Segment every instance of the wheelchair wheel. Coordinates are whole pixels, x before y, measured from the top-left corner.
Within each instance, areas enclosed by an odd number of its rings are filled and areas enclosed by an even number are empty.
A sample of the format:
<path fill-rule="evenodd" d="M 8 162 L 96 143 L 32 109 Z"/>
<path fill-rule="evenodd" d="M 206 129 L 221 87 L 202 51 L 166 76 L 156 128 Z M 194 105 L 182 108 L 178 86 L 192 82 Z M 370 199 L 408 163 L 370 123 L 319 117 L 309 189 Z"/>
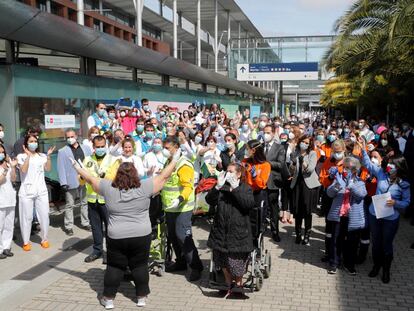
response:
<path fill-rule="evenodd" d="M 267 249 L 265 252 L 264 265 L 264 269 L 263 274 L 264 278 L 269 278 L 271 273 L 271 255 L 269 251 Z"/>
<path fill-rule="evenodd" d="M 256 291 L 260 291 L 262 289 L 264 280 L 264 277 L 260 269 L 257 269 L 255 272 L 255 280 L 254 287 Z"/>

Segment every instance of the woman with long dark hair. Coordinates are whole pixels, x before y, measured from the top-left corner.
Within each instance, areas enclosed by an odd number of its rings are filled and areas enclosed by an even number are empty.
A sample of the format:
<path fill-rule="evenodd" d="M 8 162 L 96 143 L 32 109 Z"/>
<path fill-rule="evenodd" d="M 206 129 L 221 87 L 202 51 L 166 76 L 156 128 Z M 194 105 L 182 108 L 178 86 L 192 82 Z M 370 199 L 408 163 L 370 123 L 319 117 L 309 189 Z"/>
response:
<path fill-rule="evenodd" d="M 377 218 L 373 203 L 369 205 L 369 222 L 372 239 L 372 254 L 374 265 L 368 277 L 376 277 L 382 266 L 383 270 L 382 279 L 383 283 L 390 283 L 390 270 L 393 257 L 393 241 L 398 229 L 400 216 L 400 212 L 408 207 L 410 200 L 410 185 L 408 181 L 408 167 L 405 158 L 399 155 L 390 157 L 384 157 L 380 166 L 372 163 L 365 147 L 365 140 L 361 137 L 358 141 L 362 150 L 362 163 L 377 180 L 377 185 L 376 194 L 390 193 L 391 198 L 387 202 L 387 206 L 394 209 L 393 215 L 383 218 Z"/>
<path fill-rule="evenodd" d="M 318 191 L 320 184 L 315 170 L 317 162 L 317 155 L 314 150 L 314 145 L 312 137 L 307 135 L 303 135 L 298 140 L 295 151 L 291 155 L 291 169 L 293 176 L 290 187 L 293 191 L 293 212 L 295 220 L 296 244 L 309 245 L 309 241 L 312 225 L 312 210 L 316 209 L 318 198 Z M 302 223 L 304 219 L 305 227 L 304 237 L 302 241 Z"/>
<path fill-rule="evenodd" d="M 179 151 L 171 157 L 171 161 L 159 175 L 141 181 L 133 162 L 121 162 L 113 181 L 92 176 L 88 171 L 80 167 L 78 163 L 73 161 L 74 166 L 78 173 L 92 186 L 95 191 L 104 197 L 108 211 L 107 252 L 107 267 L 104 278 L 104 287 L 103 296 L 100 302 L 107 309 L 113 309 L 113 300 L 116 294 L 122 278 L 127 267 L 130 269 L 136 287 L 137 305 L 141 307 L 145 305 L 145 299 L 149 292 L 149 282 L 148 263 L 152 229 L 149 214 L 150 198 L 161 190 L 173 171 L 181 153 Z"/>

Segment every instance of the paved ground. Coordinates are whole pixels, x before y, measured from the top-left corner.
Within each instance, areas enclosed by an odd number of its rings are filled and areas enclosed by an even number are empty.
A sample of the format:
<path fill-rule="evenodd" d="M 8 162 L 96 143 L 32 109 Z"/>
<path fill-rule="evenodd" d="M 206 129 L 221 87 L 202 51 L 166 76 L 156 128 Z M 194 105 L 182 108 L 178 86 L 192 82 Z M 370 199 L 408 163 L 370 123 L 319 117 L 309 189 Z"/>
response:
<path fill-rule="evenodd" d="M 396 241 L 396 257 L 392 270 L 392 282 L 388 285 L 382 284 L 379 278 L 371 279 L 366 276 L 372 263 L 370 257 L 366 264 L 358 267 L 359 274 L 355 277 L 348 276 L 344 271 L 339 271 L 337 275 L 328 275 L 320 259 L 323 254 L 323 220 L 314 216 L 314 230 L 310 247 L 294 244 L 293 225 L 284 225 L 281 231 L 282 242 L 277 245 L 266 238 L 266 247 L 271 251 L 273 259 L 272 276 L 265 281 L 263 288 L 260 292 L 248 293 L 249 300 L 227 300 L 217 297 L 216 292 L 207 288 L 209 250 L 205 247 L 208 233 L 206 224 L 200 223 L 195 227 L 194 234 L 206 268 L 202 280 L 193 284 L 186 281 L 184 274 L 167 274 L 163 277 L 151 276 L 150 284 L 151 292 L 145 310 L 329 310 L 414 310 L 414 251 L 408 248 L 414 240 L 414 228 L 403 219 Z M 15 257 L 1 262 L 0 281 L 0 310 L 83 310 L 103 310 L 96 298 L 102 291 L 104 268 L 100 261 L 88 265 L 82 261 L 89 249 L 80 252 L 70 249 L 62 252 L 62 242 L 67 247 L 80 240 L 74 239 L 64 242 L 65 237 L 59 228 L 52 228 L 52 248 L 46 252 L 35 247 L 35 252 L 29 254 L 18 251 Z M 131 283 L 123 282 L 115 301 L 116 310 L 137 310 L 134 301 L 134 289 Z M 20 268 L 20 273 L 38 264 L 43 257 L 47 264 L 43 265 L 44 273 L 30 280 L 31 270 L 16 280 L 11 280 Z M 86 232 L 77 230 L 78 235 L 85 237 L 89 236 Z M 59 257 L 62 253 L 67 254 L 64 261 Z M 5 264 L 15 267 L 4 269 Z M 24 280 L 27 275 L 29 280 Z"/>

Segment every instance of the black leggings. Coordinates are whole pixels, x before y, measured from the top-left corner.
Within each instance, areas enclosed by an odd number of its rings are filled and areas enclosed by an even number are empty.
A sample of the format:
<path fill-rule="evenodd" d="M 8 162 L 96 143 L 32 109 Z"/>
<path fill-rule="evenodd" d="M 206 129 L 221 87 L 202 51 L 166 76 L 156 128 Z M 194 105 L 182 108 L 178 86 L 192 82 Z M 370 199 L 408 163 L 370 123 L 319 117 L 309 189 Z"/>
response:
<path fill-rule="evenodd" d="M 115 239 L 107 238 L 107 267 L 104 278 L 104 288 L 103 295 L 109 298 L 113 298 L 116 294 L 121 281 L 124 275 L 126 268 L 129 267 L 135 284 L 136 292 L 136 296 L 145 296 L 150 293 L 149 286 L 149 280 L 148 263 L 151 240 L 151 235 L 146 235 L 148 236 L 120 239 Z"/>

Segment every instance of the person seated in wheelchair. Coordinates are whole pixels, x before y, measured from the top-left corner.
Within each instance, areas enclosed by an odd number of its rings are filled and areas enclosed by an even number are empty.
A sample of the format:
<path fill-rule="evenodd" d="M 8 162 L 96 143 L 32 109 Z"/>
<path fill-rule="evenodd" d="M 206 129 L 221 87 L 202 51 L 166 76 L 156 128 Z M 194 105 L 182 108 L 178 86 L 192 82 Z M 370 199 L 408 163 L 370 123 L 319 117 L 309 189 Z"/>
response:
<path fill-rule="evenodd" d="M 247 264 L 250 252 L 254 249 L 252 232 L 249 213 L 255 204 L 252 188 L 245 181 L 243 171 L 243 167 L 239 164 L 231 163 L 226 170 L 219 174 L 217 184 L 208 194 L 206 198 L 207 203 L 217 206 L 214 217 L 213 225 L 207 243 L 208 247 L 212 249 L 213 253 L 213 259 L 215 267 L 222 270 L 228 287 L 227 295 L 230 295 L 234 286 L 243 288 L 243 276 L 246 272 Z"/>

